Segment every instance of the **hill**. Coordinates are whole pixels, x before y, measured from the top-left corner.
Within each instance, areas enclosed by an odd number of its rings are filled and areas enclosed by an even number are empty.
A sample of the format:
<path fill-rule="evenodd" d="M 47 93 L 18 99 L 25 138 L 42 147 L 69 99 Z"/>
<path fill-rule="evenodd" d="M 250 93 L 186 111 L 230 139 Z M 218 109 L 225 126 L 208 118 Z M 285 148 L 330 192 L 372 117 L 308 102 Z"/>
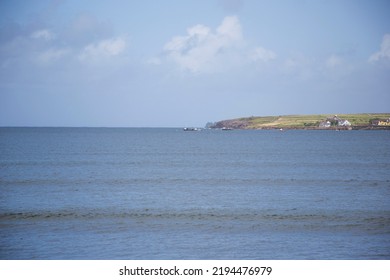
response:
<path fill-rule="evenodd" d="M 325 121 L 328 119 L 332 119 L 336 117 L 339 119 L 347 120 L 351 125 L 348 127 L 355 129 L 383 129 L 390 128 L 390 123 L 379 126 L 373 120 L 389 120 L 390 116 L 390 113 L 366 113 L 364 114 L 344 114 L 334 115 L 330 114 L 308 115 L 295 115 L 273 116 L 267 116 L 247 117 L 235 119 L 219 121 L 210 126 L 210 128 L 220 128 L 243 129 L 278 129 L 282 128 L 291 129 L 320 129 L 320 123 Z M 331 127 L 327 127 L 330 129 L 340 127 L 336 123 L 332 123 Z"/>

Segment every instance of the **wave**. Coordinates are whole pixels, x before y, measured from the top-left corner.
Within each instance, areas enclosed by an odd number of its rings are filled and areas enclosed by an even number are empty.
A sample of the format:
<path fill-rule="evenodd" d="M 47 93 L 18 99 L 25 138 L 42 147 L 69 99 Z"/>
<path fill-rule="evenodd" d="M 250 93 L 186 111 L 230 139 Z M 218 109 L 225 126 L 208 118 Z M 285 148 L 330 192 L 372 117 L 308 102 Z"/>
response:
<path fill-rule="evenodd" d="M 67 210 L 12 212 L 8 212 L 0 213 L 0 222 L 24 221 L 28 220 L 36 222 L 43 221 L 50 221 L 81 220 L 85 219 L 92 220 L 97 219 L 122 220 L 152 222 L 158 221 L 162 223 L 169 222 L 183 223 L 224 224 L 228 224 L 237 223 L 243 225 L 249 225 L 253 228 L 266 226 L 295 228 L 300 227 L 323 228 L 336 228 L 353 229 L 380 230 L 390 234 L 390 211 L 379 211 L 368 213 L 350 211 L 345 213 L 303 213 L 293 209 L 279 213 L 272 213 L 272 210 L 256 211 L 251 210 L 247 211 L 242 210 L 238 211 L 228 211 L 220 209 L 190 209 L 178 211 L 174 209 L 168 210 L 150 209 L 140 209 L 116 211 L 107 211 L 96 209 L 89 209 Z"/>
<path fill-rule="evenodd" d="M 307 179 L 285 178 L 212 178 L 201 178 L 197 177 L 189 178 L 173 178 L 158 177 L 154 178 L 117 178 L 113 179 L 101 178 L 48 178 L 50 179 L 42 178 L 8 179 L 0 179 L 0 186 L 62 186 L 66 185 L 73 186 L 85 186 L 89 185 L 106 186 L 143 186 L 147 185 L 154 186 L 176 186 L 180 185 L 185 186 L 237 186 L 241 187 L 250 186 L 304 186 L 323 187 L 341 186 L 346 187 L 350 186 L 385 187 L 390 187 L 390 180 L 384 180 L 348 179 Z"/>

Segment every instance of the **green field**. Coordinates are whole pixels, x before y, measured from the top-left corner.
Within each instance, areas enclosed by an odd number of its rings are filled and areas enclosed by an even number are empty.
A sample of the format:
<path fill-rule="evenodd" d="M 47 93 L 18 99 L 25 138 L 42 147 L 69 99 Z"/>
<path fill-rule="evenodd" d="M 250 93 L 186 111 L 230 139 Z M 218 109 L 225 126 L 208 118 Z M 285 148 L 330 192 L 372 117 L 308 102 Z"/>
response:
<path fill-rule="evenodd" d="M 226 127 L 248 129 L 282 128 L 315 128 L 319 126 L 319 123 L 335 115 L 333 114 L 322 114 L 318 115 L 293 115 L 275 116 L 253 117 L 242 118 L 222 121 L 216 123 L 215 127 Z M 352 126 L 369 126 L 372 119 L 390 119 L 390 113 L 366 113 L 364 114 L 337 114 L 338 118 L 348 120 Z"/>

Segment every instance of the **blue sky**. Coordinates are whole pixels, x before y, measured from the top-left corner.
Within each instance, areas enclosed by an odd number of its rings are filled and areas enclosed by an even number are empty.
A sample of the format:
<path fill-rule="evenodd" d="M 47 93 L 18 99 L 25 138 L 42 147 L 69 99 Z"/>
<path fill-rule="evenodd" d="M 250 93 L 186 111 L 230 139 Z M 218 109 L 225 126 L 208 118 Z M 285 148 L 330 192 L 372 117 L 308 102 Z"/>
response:
<path fill-rule="evenodd" d="M 37 1 L 1 0 L 0 5 L 0 126 L 111 126 L 160 127 L 203 126 L 206 122 L 239 117 L 296 114 L 324 114 L 378 112 L 390 112 L 390 1 L 384 0 L 297 0 L 293 1 L 231 0 L 205 0 L 127 1 L 123 0 L 95 1 L 71 0 Z"/>

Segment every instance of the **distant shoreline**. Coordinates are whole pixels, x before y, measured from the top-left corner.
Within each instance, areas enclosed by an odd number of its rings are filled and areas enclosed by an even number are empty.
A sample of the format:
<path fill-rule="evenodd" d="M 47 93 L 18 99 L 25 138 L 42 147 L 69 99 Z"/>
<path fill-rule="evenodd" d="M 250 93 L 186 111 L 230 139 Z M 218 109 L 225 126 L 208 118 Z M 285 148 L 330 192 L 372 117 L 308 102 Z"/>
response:
<path fill-rule="evenodd" d="M 207 128 L 217 129 L 221 129 L 225 128 L 232 129 L 261 130 L 270 130 L 274 129 L 285 130 L 352 130 L 390 130 L 390 113 L 365 113 L 363 114 L 345 114 L 333 115 L 329 114 L 307 115 L 292 115 L 270 116 L 256 116 L 224 120 L 209 124 L 206 125 Z"/>

